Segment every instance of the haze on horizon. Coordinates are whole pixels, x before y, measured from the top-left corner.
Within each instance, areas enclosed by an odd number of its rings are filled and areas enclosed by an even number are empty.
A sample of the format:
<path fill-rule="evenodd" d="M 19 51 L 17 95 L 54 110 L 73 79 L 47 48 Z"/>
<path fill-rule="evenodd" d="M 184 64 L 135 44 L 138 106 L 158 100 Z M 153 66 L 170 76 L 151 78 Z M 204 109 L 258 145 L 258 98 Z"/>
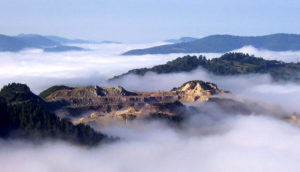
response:
<path fill-rule="evenodd" d="M 160 1 L 154 0 L 131 0 L 115 1 L 93 0 L 88 1 L 80 0 L 73 1 L 69 0 L 54 0 L 50 1 L 40 0 L 0 0 L 0 21 L 1 34 L 14 35 L 22 33 L 33 33 L 47 35 L 56 35 L 71 38 L 77 38 L 93 40 L 97 41 L 106 40 L 125 42 L 153 42 L 173 38 L 178 38 L 184 36 L 201 37 L 213 34 L 229 34 L 246 36 L 249 35 L 262 35 L 276 33 L 299 33 L 300 27 L 299 19 L 300 15 L 299 9 L 300 1 L 292 0 L 281 1 L 279 0 L 259 0 L 245 1 L 233 0 L 229 1 L 221 0 L 200 1 L 192 0 L 181 1 L 171 0 Z"/>

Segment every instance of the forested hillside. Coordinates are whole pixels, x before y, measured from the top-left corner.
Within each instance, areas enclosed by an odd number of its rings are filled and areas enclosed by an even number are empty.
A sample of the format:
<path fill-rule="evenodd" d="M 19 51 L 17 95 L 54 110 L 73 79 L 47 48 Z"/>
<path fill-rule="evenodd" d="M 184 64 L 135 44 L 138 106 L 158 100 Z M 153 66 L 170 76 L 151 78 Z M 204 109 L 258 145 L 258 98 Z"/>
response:
<path fill-rule="evenodd" d="M 101 142 L 110 140 L 107 136 L 99 132 L 94 131 L 91 127 L 81 124 L 75 126 L 71 122 L 66 119 L 61 119 L 47 109 L 47 103 L 37 96 L 33 94 L 27 86 L 23 84 L 18 84 L 14 83 L 3 87 L 0 93 L 0 113 L 1 117 L 0 124 L 0 137 L 5 138 L 20 138 L 27 139 L 35 141 L 40 141 L 44 139 L 57 139 L 67 141 L 73 143 L 90 146 L 95 145 Z"/>
<path fill-rule="evenodd" d="M 124 74 L 116 76 L 111 79 L 116 79 L 124 76 L 130 74 L 143 75 L 148 72 L 154 72 L 160 74 L 165 73 L 188 72 L 197 69 L 199 66 L 214 74 L 219 75 L 238 75 L 258 73 L 263 74 L 270 74 L 274 80 L 299 80 L 298 74 L 300 71 L 300 63 L 285 63 L 281 61 L 271 60 L 265 60 L 262 58 L 247 54 L 239 53 L 226 53 L 220 57 L 209 60 L 205 57 L 200 55 L 199 57 L 195 56 L 188 56 L 180 57 L 172 61 L 167 62 L 166 64 L 154 66 L 155 67 L 149 68 L 133 69 Z"/>

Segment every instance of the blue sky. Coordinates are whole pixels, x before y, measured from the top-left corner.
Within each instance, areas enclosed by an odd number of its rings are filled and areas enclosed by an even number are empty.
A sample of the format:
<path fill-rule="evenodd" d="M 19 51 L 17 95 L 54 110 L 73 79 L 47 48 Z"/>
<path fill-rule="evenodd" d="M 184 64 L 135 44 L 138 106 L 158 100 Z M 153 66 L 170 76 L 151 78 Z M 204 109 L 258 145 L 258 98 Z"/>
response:
<path fill-rule="evenodd" d="M 57 35 L 72 38 L 81 38 L 95 40 L 110 40 L 126 42 L 146 42 L 157 41 L 184 36 L 202 37 L 212 34 L 256 35 L 261 35 L 273 33 L 300 33 L 300 0 L 0 0 L 0 33 L 4 34 L 13 35 L 21 33 L 36 33 L 48 35 Z"/>

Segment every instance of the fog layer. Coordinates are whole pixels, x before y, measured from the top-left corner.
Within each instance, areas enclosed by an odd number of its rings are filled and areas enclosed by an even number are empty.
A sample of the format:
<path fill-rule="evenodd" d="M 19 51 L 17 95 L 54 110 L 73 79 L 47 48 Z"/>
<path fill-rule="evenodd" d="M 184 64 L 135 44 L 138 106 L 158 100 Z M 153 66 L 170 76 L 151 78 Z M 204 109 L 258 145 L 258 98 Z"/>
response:
<path fill-rule="evenodd" d="M 160 64 L 163 64 L 170 60 L 183 56 L 184 54 L 153 55 L 133 56 L 121 56 L 122 53 L 128 50 L 139 48 L 144 48 L 156 45 L 161 45 L 165 43 L 155 43 L 151 44 L 139 44 L 135 45 L 131 44 L 104 44 L 92 45 L 94 44 L 79 45 L 91 50 L 92 51 L 55 53 L 47 53 L 40 50 L 27 50 L 17 53 L 0 53 L 1 60 L 0 83 L 1 87 L 10 82 L 20 82 L 28 84 L 36 94 L 37 93 L 53 85 L 62 84 L 73 86 L 100 85 L 108 85 L 110 84 L 105 82 L 107 79 L 125 72 L 131 69 L 145 67 L 149 67 Z M 250 47 L 245 47 L 236 51 L 262 56 L 268 59 L 275 59 L 289 62 L 292 61 L 297 62 L 300 56 L 300 52 L 275 52 L 260 50 Z M 222 54 L 215 54 L 202 54 L 210 58 L 218 57 Z"/>
<path fill-rule="evenodd" d="M 118 142 L 102 145 L 89 149 L 54 141 L 45 141 L 40 145 L 36 145 L 23 141 L 0 141 L 0 171 L 28 171 L 32 172 L 67 171 L 139 172 L 144 171 L 177 172 L 187 171 L 231 172 L 250 171 L 264 172 L 269 171 L 300 171 L 299 161 L 300 157 L 300 127 L 264 114 L 249 115 L 227 114 L 213 107 L 207 107 L 210 113 L 194 114 L 181 130 L 172 128 L 162 123 L 154 122 L 137 122 L 126 127 L 122 126 L 111 126 L 101 131 L 105 133 L 122 138 Z M 2 59 L 0 75 L 1 79 L 0 83 L 1 87 L 11 81 L 27 83 L 36 93 L 52 85 L 63 84 L 71 86 L 84 86 L 93 84 L 114 86 L 121 85 L 129 90 L 142 90 L 147 91 L 168 90 L 190 80 L 202 80 L 216 83 L 220 89 L 226 89 L 238 98 L 274 107 L 278 107 L 288 112 L 300 112 L 298 103 L 300 99 L 300 85 L 291 82 L 279 83 L 273 83 L 268 75 L 252 75 L 225 77 L 221 77 L 213 75 L 200 68 L 190 73 L 160 74 L 148 73 L 144 76 L 130 75 L 113 82 L 106 82 L 106 79 L 134 68 L 147 67 L 164 63 L 184 54 L 132 56 L 120 56 L 121 53 L 134 48 L 143 48 L 151 45 L 138 45 L 110 44 L 108 45 L 85 45 L 85 47 L 94 50 L 86 52 L 46 53 L 39 50 L 30 50 L 17 53 L 0 53 Z M 240 51 L 267 58 L 288 61 L 297 61 L 300 54 L 299 52 L 272 52 L 245 47 L 236 51 Z M 218 57 L 218 54 L 204 54 L 209 58 Z"/>
<path fill-rule="evenodd" d="M 231 118 L 224 120 L 219 124 L 228 130 L 224 133 L 216 133 L 205 136 L 183 134 L 157 123 L 147 124 L 133 128 L 115 128 L 108 132 L 117 134 L 125 139 L 114 144 L 104 145 L 91 149 L 86 149 L 77 147 L 63 143 L 55 143 L 51 142 L 38 146 L 27 144 L 21 142 L 17 143 L 2 142 L 0 148 L 0 171 L 37 171 L 41 172 L 46 171 L 95 171 L 116 172 L 123 171 L 127 172 L 153 171 L 168 172 L 173 171 L 178 172 L 187 171 L 234 172 L 247 171 L 251 172 L 278 171 L 299 171 L 300 149 L 298 145 L 300 144 L 300 129 L 287 123 L 260 116 L 236 116 Z"/>

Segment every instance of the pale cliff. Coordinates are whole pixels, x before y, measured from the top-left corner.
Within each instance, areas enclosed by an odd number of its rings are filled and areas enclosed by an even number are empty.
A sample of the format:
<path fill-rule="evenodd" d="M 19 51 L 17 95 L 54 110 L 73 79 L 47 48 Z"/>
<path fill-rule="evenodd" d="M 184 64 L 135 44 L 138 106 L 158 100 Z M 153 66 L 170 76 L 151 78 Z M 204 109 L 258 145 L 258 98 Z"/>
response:
<path fill-rule="evenodd" d="M 150 116 L 154 114 L 160 114 L 159 116 L 173 119 L 173 117 L 177 117 L 182 115 L 185 107 L 182 103 L 199 102 L 205 102 L 210 100 L 215 95 L 229 93 L 226 91 L 218 89 L 216 85 L 212 83 L 200 81 L 189 81 L 181 86 L 170 91 L 147 92 L 135 91 L 128 91 L 121 87 L 113 88 L 115 87 L 105 87 L 93 86 L 80 88 L 57 90 L 45 98 L 46 101 L 57 105 L 73 114 L 81 114 L 86 112 L 91 114 L 86 115 L 80 119 L 75 121 L 75 123 L 83 123 L 96 122 L 101 123 L 117 119 L 122 121 L 127 120 L 148 118 Z"/>
<path fill-rule="evenodd" d="M 47 102 L 56 106 L 65 117 L 76 116 L 78 117 L 72 121 L 76 124 L 80 123 L 91 124 L 96 124 L 102 126 L 116 122 L 126 123 L 129 121 L 136 119 L 165 119 L 174 122 L 179 122 L 187 117 L 187 112 L 191 107 L 194 111 L 192 104 L 196 104 L 199 108 L 199 102 L 202 102 L 202 107 L 207 104 L 214 104 L 218 108 L 227 113 L 238 114 L 269 114 L 283 119 L 290 122 L 296 121 L 297 116 L 284 115 L 289 113 L 287 113 L 278 108 L 264 104 L 249 102 L 237 99 L 227 91 L 218 89 L 216 85 L 212 83 L 201 81 L 190 81 L 185 83 L 181 86 L 170 91 L 145 92 L 137 91 L 129 91 L 119 86 L 115 88 L 113 87 L 106 87 L 92 86 L 80 88 L 66 89 L 57 90 L 45 98 Z M 196 109 L 198 113 L 205 108 Z M 205 112 L 206 114 L 214 112 Z"/>

